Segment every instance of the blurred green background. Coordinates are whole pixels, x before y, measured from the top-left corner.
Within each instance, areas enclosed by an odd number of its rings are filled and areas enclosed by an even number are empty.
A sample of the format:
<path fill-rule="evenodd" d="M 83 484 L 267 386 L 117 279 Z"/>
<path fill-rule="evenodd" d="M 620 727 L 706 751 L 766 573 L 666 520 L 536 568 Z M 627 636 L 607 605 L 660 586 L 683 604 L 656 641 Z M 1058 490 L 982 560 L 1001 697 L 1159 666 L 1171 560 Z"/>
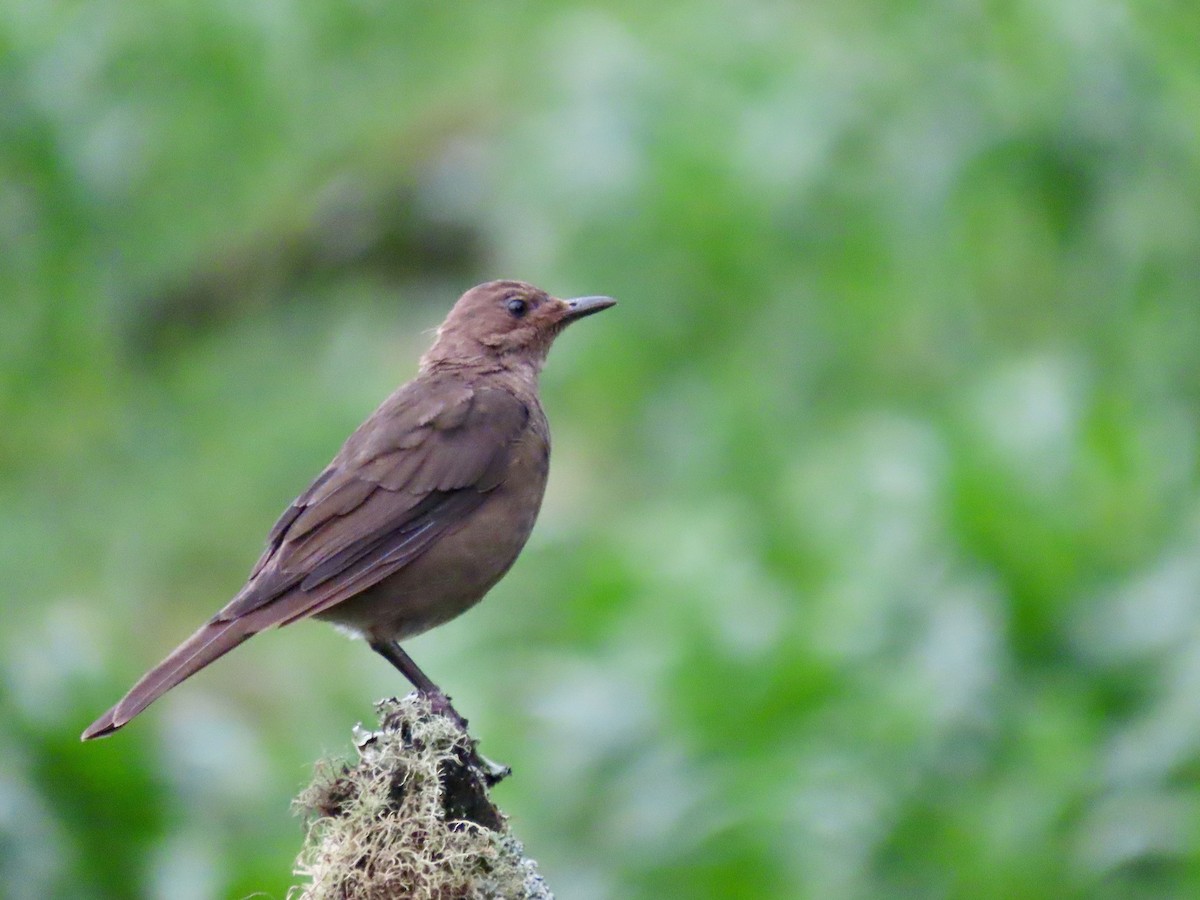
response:
<path fill-rule="evenodd" d="M 496 797 L 561 898 L 1200 897 L 1200 364 L 1200 6 L 1094 0 L 924 4 L 739 2 L 441 4 L 346 0 L 311 3 L 4 2 L 0 11 L 0 894 L 14 898 L 284 898 L 302 831 L 287 806 L 320 755 L 349 753 L 351 727 L 404 685 L 384 662 L 320 624 L 266 633 L 172 693 L 114 739 L 81 746 L 78 732 L 240 586 L 275 517 L 391 388 L 410 377 L 434 327 L 462 289 L 496 276 L 527 279 L 559 295 L 610 293 L 621 306 L 572 330 L 556 345 L 542 382 L 557 446 L 546 508 L 522 560 L 480 608 L 408 647 L 471 720 L 486 752 L 516 769 Z"/>

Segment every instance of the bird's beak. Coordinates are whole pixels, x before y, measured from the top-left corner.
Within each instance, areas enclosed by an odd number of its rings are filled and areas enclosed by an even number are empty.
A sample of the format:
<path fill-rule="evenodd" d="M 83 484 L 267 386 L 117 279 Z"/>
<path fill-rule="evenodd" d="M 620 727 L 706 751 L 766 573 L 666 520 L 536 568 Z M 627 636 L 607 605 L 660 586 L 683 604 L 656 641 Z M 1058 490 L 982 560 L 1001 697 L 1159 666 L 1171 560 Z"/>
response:
<path fill-rule="evenodd" d="M 561 320 L 564 323 L 569 323 L 616 305 L 617 300 L 606 296 L 586 296 L 563 301 L 567 304 L 567 309 Z"/>

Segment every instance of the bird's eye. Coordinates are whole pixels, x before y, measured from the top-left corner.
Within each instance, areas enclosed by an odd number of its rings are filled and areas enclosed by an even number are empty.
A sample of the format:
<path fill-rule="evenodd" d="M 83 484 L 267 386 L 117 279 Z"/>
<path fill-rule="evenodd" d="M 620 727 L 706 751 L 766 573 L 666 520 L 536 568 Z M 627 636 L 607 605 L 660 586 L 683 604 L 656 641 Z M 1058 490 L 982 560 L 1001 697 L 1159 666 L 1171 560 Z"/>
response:
<path fill-rule="evenodd" d="M 511 315 L 516 318 L 520 318 L 524 316 L 529 309 L 525 300 L 519 297 L 514 297 L 506 300 L 506 308 Z"/>

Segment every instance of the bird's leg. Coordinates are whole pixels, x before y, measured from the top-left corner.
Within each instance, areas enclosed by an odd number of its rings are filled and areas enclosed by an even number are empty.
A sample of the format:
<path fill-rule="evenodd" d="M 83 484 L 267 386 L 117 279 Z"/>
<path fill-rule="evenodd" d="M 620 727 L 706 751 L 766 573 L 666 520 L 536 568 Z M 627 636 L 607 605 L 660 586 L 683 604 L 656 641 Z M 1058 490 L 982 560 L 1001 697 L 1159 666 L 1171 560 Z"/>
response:
<path fill-rule="evenodd" d="M 423 672 L 406 652 L 395 641 L 383 642 L 370 642 L 371 648 L 381 655 L 403 674 L 417 690 L 428 698 L 435 713 L 448 715 L 465 733 L 468 723 L 453 707 L 447 695 Z"/>
<path fill-rule="evenodd" d="M 470 739 L 467 720 L 454 709 L 448 696 L 423 672 L 396 641 L 371 641 L 370 647 L 385 658 L 407 678 L 419 692 L 429 698 L 433 713 L 448 716 Z M 511 773 L 510 767 L 488 759 L 477 752 L 474 740 L 468 740 L 472 759 L 482 772 L 489 786 L 494 785 Z"/>

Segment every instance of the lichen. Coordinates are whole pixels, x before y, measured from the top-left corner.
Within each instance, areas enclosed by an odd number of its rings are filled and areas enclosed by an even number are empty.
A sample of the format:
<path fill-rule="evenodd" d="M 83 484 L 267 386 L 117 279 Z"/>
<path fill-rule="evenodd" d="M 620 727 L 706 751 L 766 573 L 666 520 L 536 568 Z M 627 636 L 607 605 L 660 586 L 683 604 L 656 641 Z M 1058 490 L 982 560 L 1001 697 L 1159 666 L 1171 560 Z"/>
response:
<path fill-rule="evenodd" d="M 486 782 L 469 737 L 445 716 L 434 713 L 423 696 L 412 694 L 402 700 L 384 700 L 377 706 L 382 726 L 375 732 L 356 731 L 357 763 L 319 763 L 312 784 L 296 798 L 295 807 L 307 820 L 307 838 L 294 872 L 308 881 L 291 889 L 288 900 L 349 900 L 495 898 L 522 900 L 552 900 L 552 895 L 519 842 L 509 832 L 506 818 L 490 803 Z"/>

